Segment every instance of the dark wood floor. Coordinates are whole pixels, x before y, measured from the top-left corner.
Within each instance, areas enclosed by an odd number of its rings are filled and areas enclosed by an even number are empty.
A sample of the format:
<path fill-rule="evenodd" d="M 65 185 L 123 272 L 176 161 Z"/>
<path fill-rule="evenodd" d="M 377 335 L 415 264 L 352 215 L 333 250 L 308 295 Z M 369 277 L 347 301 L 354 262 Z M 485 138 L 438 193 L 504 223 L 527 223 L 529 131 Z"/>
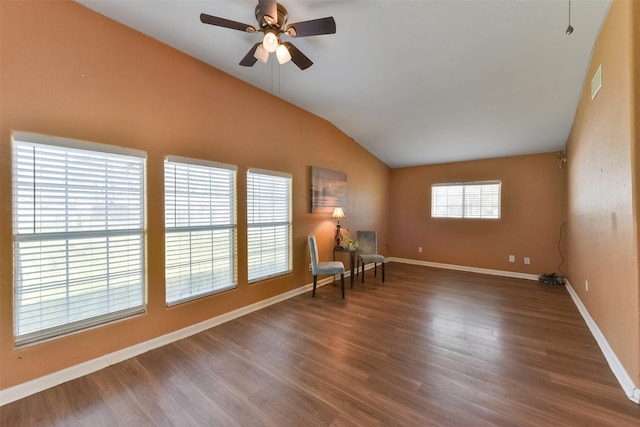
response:
<path fill-rule="evenodd" d="M 338 287 L 330 285 L 319 288 L 315 300 L 307 293 L 95 373 L 1 407 L 0 425 L 5 426 L 275 426 L 640 426 L 640 407 L 627 399 L 564 287 L 543 286 L 535 282 L 389 263 L 386 284 L 374 283 L 369 272 L 364 287 L 358 280 L 342 301 Z"/>

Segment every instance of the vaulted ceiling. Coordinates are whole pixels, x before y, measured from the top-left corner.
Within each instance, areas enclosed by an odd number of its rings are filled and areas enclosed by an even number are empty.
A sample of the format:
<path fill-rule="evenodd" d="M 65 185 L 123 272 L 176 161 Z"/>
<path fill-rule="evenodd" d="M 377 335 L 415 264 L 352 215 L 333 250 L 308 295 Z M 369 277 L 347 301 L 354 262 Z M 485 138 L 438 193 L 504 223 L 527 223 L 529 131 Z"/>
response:
<path fill-rule="evenodd" d="M 329 121 L 392 168 L 563 150 L 570 131 L 583 84 L 591 78 L 586 73 L 594 43 L 610 5 L 611 0 L 572 0 L 570 5 L 571 35 L 564 33 L 569 23 L 569 0 L 283 0 L 291 23 L 329 16 L 336 18 L 337 34 L 292 39 L 283 35 L 315 63 L 303 72 L 290 62 L 280 66 L 272 54 L 267 63 L 257 62 L 252 68 L 237 65 L 255 43 L 261 40 L 261 34 L 254 34 L 202 24 L 199 17 L 203 13 L 257 26 L 254 11 L 258 0 L 77 0 L 82 4 L 114 20 L 152 37 Z"/>

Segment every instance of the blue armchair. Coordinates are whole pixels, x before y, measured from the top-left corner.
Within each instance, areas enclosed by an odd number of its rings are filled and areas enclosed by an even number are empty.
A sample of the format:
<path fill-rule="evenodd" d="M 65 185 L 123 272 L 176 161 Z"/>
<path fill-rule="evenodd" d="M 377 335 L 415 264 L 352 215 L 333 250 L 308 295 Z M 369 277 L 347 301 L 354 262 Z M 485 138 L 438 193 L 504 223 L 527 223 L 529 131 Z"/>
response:
<path fill-rule="evenodd" d="M 312 297 L 315 297 L 317 282 L 317 275 L 333 275 L 340 274 L 341 280 L 342 298 L 345 298 L 345 292 L 344 279 L 345 269 L 343 263 L 338 261 L 322 262 L 318 262 L 318 254 L 316 241 L 314 236 L 310 235 L 308 238 L 308 243 L 310 252 L 312 273 L 313 275 L 313 288 Z"/>

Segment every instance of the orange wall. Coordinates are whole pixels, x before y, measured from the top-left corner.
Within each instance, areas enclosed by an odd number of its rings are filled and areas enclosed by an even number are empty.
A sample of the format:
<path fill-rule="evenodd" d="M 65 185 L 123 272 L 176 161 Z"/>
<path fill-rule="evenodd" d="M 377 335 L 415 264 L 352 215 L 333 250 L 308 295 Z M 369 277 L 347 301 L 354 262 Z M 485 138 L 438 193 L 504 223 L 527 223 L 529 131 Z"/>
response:
<path fill-rule="evenodd" d="M 638 197 L 638 160 L 637 147 L 639 143 L 637 125 L 640 100 L 637 89 L 634 97 L 631 77 L 640 73 L 638 65 L 640 24 L 638 5 L 625 0 L 614 1 L 596 43 L 567 148 L 568 162 L 568 279 L 635 384 L 640 384 L 640 288 L 638 272 L 638 213 L 634 199 Z M 591 79 L 600 63 L 602 67 L 602 88 L 595 99 L 591 101 L 590 90 Z M 635 54 L 636 60 L 635 67 L 632 59 Z M 590 285 L 587 292 L 585 280 Z"/>
<path fill-rule="evenodd" d="M 378 229 L 381 241 L 386 241 L 389 168 L 328 122 L 72 2 L 18 2 L 0 1 L 1 45 L 0 186 L 0 390 L 5 388 L 107 354 L 284 292 L 311 282 L 306 234 L 316 233 L 322 258 L 330 258 L 334 223 L 327 215 L 309 214 L 310 165 L 347 172 L 349 199 L 344 225 L 351 229 Z M 139 149 L 147 152 L 148 313 L 144 315 L 21 349 L 13 348 L 12 315 L 11 134 L 14 130 L 54 135 Z M 167 309 L 164 305 L 163 156 L 168 154 L 212 160 L 238 165 L 238 289 Z M 293 173 L 293 274 L 248 286 L 246 268 L 246 171 L 249 166 Z M 286 130 L 270 138 L 255 123 L 256 116 L 286 124 Z"/>
<path fill-rule="evenodd" d="M 639 311 L 638 316 L 638 334 L 640 335 L 640 261 L 638 257 L 640 250 L 640 229 L 639 225 L 640 219 L 640 124 L 640 2 L 632 2 L 632 49 L 633 63 L 630 74 L 633 91 L 633 97 L 634 101 L 631 106 L 632 128 L 632 147 L 631 147 L 633 163 L 633 181 L 635 190 L 634 195 L 634 210 L 636 241 L 636 251 L 635 255 L 638 281 L 638 285 L 636 298 L 638 302 Z M 639 365 L 635 383 L 636 385 L 640 385 L 640 360 L 637 361 Z M 640 337 L 638 339 L 638 353 L 640 356 Z"/>
<path fill-rule="evenodd" d="M 553 273 L 562 261 L 557 247 L 564 216 L 565 169 L 560 168 L 556 159 L 558 152 L 534 155 L 395 169 L 391 173 L 390 251 L 393 256 L 417 260 L 531 274 Z M 502 217 L 498 220 L 452 219 L 431 219 L 431 185 L 435 183 L 482 181 L 500 180 L 502 184 Z M 525 265 L 522 259 L 526 256 L 531 258 L 531 265 Z M 516 263 L 508 263 L 509 254 L 516 256 Z M 421 245 L 423 253 L 417 252 Z"/>

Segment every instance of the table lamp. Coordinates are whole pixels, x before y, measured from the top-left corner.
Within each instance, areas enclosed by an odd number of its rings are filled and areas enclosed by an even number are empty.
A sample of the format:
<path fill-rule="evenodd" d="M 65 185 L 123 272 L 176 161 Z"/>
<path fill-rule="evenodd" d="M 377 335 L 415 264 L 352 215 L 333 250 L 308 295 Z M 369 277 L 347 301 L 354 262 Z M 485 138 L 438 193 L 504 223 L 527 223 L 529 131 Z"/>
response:
<path fill-rule="evenodd" d="M 343 207 L 335 207 L 332 216 L 332 218 L 337 219 L 337 224 L 335 238 L 336 243 L 336 247 L 341 247 L 342 238 L 340 220 L 341 219 L 345 218 L 346 216 L 342 208 Z"/>

